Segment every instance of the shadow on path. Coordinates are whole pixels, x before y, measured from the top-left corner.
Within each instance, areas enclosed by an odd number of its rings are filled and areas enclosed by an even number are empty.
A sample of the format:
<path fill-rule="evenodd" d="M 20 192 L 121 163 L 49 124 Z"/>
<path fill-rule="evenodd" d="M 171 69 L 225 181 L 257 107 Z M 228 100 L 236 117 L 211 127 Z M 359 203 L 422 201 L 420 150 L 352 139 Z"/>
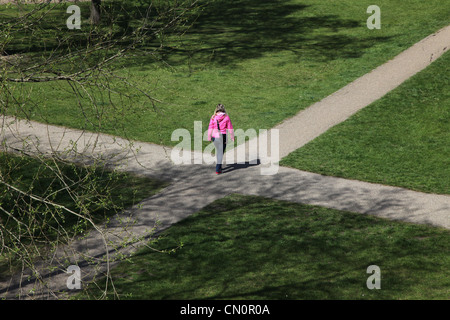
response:
<path fill-rule="evenodd" d="M 245 163 L 228 164 L 223 167 L 222 173 L 228 173 L 236 170 L 245 169 L 256 166 L 260 165 L 261 163 L 259 159 L 258 158 L 256 163 L 245 162 Z"/>

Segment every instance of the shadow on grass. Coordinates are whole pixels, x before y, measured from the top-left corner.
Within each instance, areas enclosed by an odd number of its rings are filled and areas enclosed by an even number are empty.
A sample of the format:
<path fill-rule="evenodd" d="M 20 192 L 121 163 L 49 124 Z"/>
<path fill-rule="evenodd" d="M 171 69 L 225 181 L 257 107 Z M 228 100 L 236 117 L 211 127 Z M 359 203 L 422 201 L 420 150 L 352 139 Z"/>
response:
<path fill-rule="evenodd" d="M 363 38 L 349 35 L 342 32 L 351 29 L 364 28 L 361 21 L 341 18 L 334 14 L 327 14 L 311 16 L 301 13 L 308 10 L 310 6 L 290 1 L 254 0 L 204 0 L 196 7 L 183 16 L 183 20 L 167 29 L 159 38 L 151 36 L 153 31 L 174 17 L 172 11 L 154 7 L 150 12 L 150 20 L 159 22 L 148 27 L 147 34 L 136 47 L 144 53 L 138 60 L 134 57 L 126 62 L 128 66 L 154 63 L 159 60 L 167 61 L 170 65 L 203 64 L 208 63 L 231 66 L 245 59 L 253 59 L 272 52 L 291 51 L 299 58 L 305 58 L 326 61 L 342 58 L 358 58 L 363 54 L 364 50 L 381 41 L 387 41 L 391 37 L 371 37 Z M 66 6 L 56 8 L 55 13 L 48 16 L 42 21 L 41 32 L 33 32 L 29 34 L 24 30 L 5 49 L 8 54 L 31 52 L 38 53 L 81 48 L 94 43 L 103 36 L 101 28 L 107 28 L 111 33 L 111 41 L 117 40 L 117 46 L 126 46 L 136 39 L 132 36 L 148 13 L 148 1 L 112 1 L 104 3 L 102 27 L 94 32 L 86 22 L 80 31 L 66 30 L 64 22 L 56 23 L 67 13 L 61 13 Z M 79 3 L 82 7 L 83 19 L 87 20 L 89 12 L 87 3 Z M 58 31 L 64 35 L 55 34 L 55 23 L 60 26 Z M 68 36 L 65 43 L 58 40 Z"/>
<path fill-rule="evenodd" d="M 339 33 L 339 31 L 364 27 L 359 20 L 340 19 L 338 15 L 328 14 L 317 16 L 308 16 L 301 13 L 310 7 L 300 3 L 294 4 L 290 1 L 254 0 L 241 0 L 231 1 L 217 0 L 208 2 L 184 38 L 179 42 L 179 46 L 172 46 L 168 45 L 162 48 L 161 58 L 172 64 L 183 63 L 208 62 L 219 65 L 232 65 L 245 59 L 254 59 L 271 52 L 290 51 L 300 58 L 305 57 L 325 61 L 341 58 L 356 58 L 361 56 L 365 49 L 380 41 L 388 41 L 389 37 L 374 37 L 363 39 Z M 323 34 L 317 35 L 316 30 L 324 30 Z"/>
<path fill-rule="evenodd" d="M 81 19 L 81 29 L 69 29 L 66 24 L 67 19 L 71 17 L 66 11 L 67 7 L 73 4 L 69 2 L 65 3 L 58 3 L 34 5 L 30 4 L 15 6 L 5 9 L 5 13 L 0 16 L 0 24 L 10 26 L 7 32 L 11 38 L 1 53 L 5 55 L 24 54 L 31 54 L 36 58 L 57 53 L 71 53 L 101 44 L 106 48 L 94 53 L 98 56 L 103 56 L 114 47 L 139 46 L 139 43 L 151 41 L 157 48 L 160 44 L 155 33 L 164 26 L 166 32 L 174 32 L 178 24 L 170 22 L 181 8 L 182 4 L 176 4 L 172 7 L 163 4 L 155 5 L 150 1 L 132 0 L 128 1 L 112 0 L 103 2 L 101 8 L 101 20 L 99 24 L 94 26 L 89 23 L 90 9 L 90 2 L 75 3 L 80 7 Z M 137 38 L 136 33 L 144 35 L 141 40 Z M 26 16 L 26 20 L 21 22 L 22 16 Z M 90 57 L 81 57 L 85 59 Z"/>
<path fill-rule="evenodd" d="M 149 250 L 143 250 L 134 256 L 132 264 L 125 263 L 116 270 L 122 280 L 114 282 L 121 293 L 133 293 L 133 298 L 142 299 L 351 299 L 408 298 L 411 293 L 414 298 L 414 286 L 427 286 L 429 281 L 441 282 L 440 276 L 446 271 L 443 250 L 448 242 L 448 233 L 423 226 L 414 226 L 363 215 L 316 207 L 271 200 L 261 197 L 233 195 L 210 204 L 200 212 L 180 222 L 167 231 L 167 238 L 160 242 L 159 249 L 170 250 L 176 248 L 180 240 L 185 245 L 173 254 L 162 254 Z M 367 267 L 372 264 L 379 265 L 382 270 L 382 285 L 384 290 L 367 290 Z M 438 296 L 445 292 L 444 287 L 436 286 Z M 421 297 L 432 296 L 436 292 L 427 292 Z"/>
<path fill-rule="evenodd" d="M 1 240 L 5 247 L 14 248 L 13 241 L 18 241 L 10 234 L 16 235 L 26 249 L 28 245 L 39 249 L 43 252 L 54 243 L 62 244 L 74 237 L 79 236 L 94 229 L 86 220 L 90 219 L 99 225 L 126 209 L 155 194 L 159 191 L 168 186 L 167 182 L 146 178 L 132 174 L 112 171 L 100 166 L 86 166 L 49 160 L 39 160 L 29 157 L 0 153 L 0 175 L 4 183 L 13 185 L 24 192 L 45 199 L 41 202 L 27 195 L 12 191 L 4 185 L 0 183 L 0 204 Z M 19 259 L 14 259 L 10 265 L 2 254 L 9 254 L 14 250 L 10 249 L 0 253 L 0 282 L 9 276 L 10 271 L 17 271 L 18 265 L 24 262 Z M 54 207 L 42 204 L 46 200 L 73 211 L 78 214 L 63 212 Z M 19 283 L 10 287 L 16 289 L 20 287 Z M 0 288 L 0 295 L 8 290 Z M 30 226 L 28 230 L 22 226 Z"/>
<path fill-rule="evenodd" d="M 174 177 L 182 183 L 173 184 L 140 204 L 130 215 L 136 218 L 135 228 L 153 226 L 157 218 L 162 229 L 155 234 L 162 237 L 153 247 L 159 250 L 178 250 L 168 255 L 149 249 L 141 250 L 131 258 L 132 263 L 123 263 L 113 271 L 114 286 L 124 298 L 144 299 L 355 299 L 364 294 L 366 298 L 441 298 L 445 296 L 445 287 L 441 284 L 450 281 L 446 275 L 448 256 L 448 230 L 387 220 L 347 211 L 359 211 L 362 202 L 366 213 L 391 208 L 394 215 L 399 208 L 408 207 L 414 214 L 417 204 L 400 201 L 395 193 L 407 192 L 397 189 L 375 199 L 373 193 L 363 188 L 356 193 L 360 201 L 355 201 L 355 190 L 350 187 L 338 187 L 323 183 L 319 175 L 307 176 L 299 174 L 298 179 L 286 179 L 292 176 L 293 171 L 281 171 L 278 175 L 261 177 L 250 173 L 259 167 L 251 167 L 226 174 L 218 187 L 216 176 L 209 166 L 164 166 L 162 162 L 158 167 L 158 180 L 167 180 Z M 272 197 L 295 195 L 292 201 L 307 203 L 325 198 L 343 205 L 343 211 L 264 198 L 269 190 Z M 367 267 L 373 264 L 380 266 L 382 273 L 382 290 L 371 291 L 366 288 Z M 168 217 L 153 215 L 162 207 L 169 213 Z M 235 194 L 257 194 L 263 196 L 244 196 Z M 441 212 L 448 212 L 448 206 L 444 205 Z M 94 288 L 89 294 L 97 296 Z M 97 247 L 99 243 L 93 242 L 92 246 Z"/>

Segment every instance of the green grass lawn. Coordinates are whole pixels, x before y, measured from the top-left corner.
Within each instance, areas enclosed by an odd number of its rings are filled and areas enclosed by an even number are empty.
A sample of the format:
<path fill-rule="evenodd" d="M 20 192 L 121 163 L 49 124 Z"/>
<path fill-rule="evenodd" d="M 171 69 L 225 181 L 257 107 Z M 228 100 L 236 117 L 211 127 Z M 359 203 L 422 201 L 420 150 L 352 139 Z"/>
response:
<path fill-rule="evenodd" d="M 450 194 L 450 53 L 448 52 L 427 68 L 379 100 L 359 112 L 346 121 L 336 126 L 304 147 L 293 152 L 281 161 L 282 165 L 323 174 L 398 186 L 419 191 L 446 194 Z"/>
<path fill-rule="evenodd" d="M 101 112 L 92 111 L 87 99 L 82 113 L 65 82 L 32 85 L 34 104 L 27 103 L 22 110 L 8 110 L 8 112 L 55 124 L 101 131 L 134 139 L 175 146 L 179 141 L 170 141 L 172 131 L 178 128 L 186 128 L 193 132 L 194 121 L 202 121 L 205 130 L 215 105 L 220 102 L 226 105 L 236 129 L 269 129 L 281 121 L 332 93 L 396 55 L 418 41 L 447 24 L 450 8 L 438 0 L 425 1 L 414 0 L 405 5 L 403 1 L 381 0 L 376 3 L 381 8 L 382 26 L 380 30 L 370 30 L 366 27 L 367 9 L 371 1 L 356 1 L 296 0 L 288 1 L 248 0 L 244 1 L 202 0 L 202 7 L 189 16 L 192 27 L 182 37 L 177 34 L 166 34 L 163 40 L 164 47 L 155 55 L 134 56 L 116 66 L 119 74 L 125 76 L 158 99 L 157 112 L 146 98 L 135 97 L 133 101 L 121 101 L 113 95 L 116 105 L 109 104 L 106 93 L 97 93 Z M 90 29 L 85 23 L 81 31 L 64 34 L 76 36 Z M 66 23 L 56 14 L 47 17 L 57 23 Z M 92 126 L 99 117 L 103 117 L 101 127 Z M 86 4 L 80 4 L 84 15 L 88 14 Z M 132 19 L 133 15 L 125 15 L 122 22 Z M 161 43 L 149 42 L 148 47 L 157 46 Z M 61 12 L 69 4 L 62 4 Z"/>
<path fill-rule="evenodd" d="M 113 94 L 114 106 L 104 92 L 94 92 L 98 101 L 96 110 L 83 98 L 81 110 L 65 82 L 17 85 L 14 92 L 22 97 L 18 102 L 19 108 L 2 108 L 1 112 L 59 125 L 99 131 L 165 145 L 176 145 L 170 139 L 173 130 L 183 127 L 193 132 L 194 121 L 202 121 L 205 130 L 215 105 L 224 102 L 236 129 L 267 129 L 334 92 L 398 54 L 426 36 L 448 24 L 450 7 L 439 0 L 421 1 L 380 0 L 382 30 L 367 30 L 367 8 L 373 1 L 293 0 L 289 1 L 249 0 L 202 0 L 205 5 L 192 14 L 192 26 L 183 37 L 167 33 L 162 51 L 157 51 L 157 56 L 136 56 L 116 65 L 117 71 L 159 100 L 156 113 L 148 100 L 130 92 L 133 100 L 121 100 Z M 141 299 L 449 299 L 449 230 L 400 223 L 351 213 L 258 198 L 233 195 L 214 203 L 195 215 L 170 228 L 156 245 L 160 250 L 182 247 L 170 254 L 144 250 L 114 270 L 115 286 L 122 298 Z M 316 172 L 384 183 L 430 192 L 449 193 L 448 120 L 448 53 L 420 75 L 351 119 L 283 160 L 282 164 Z M 67 4 L 60 4 L 60 11 L 48 17 L 45 42 L 38 41 L 41 33 L 5 48 L 17 54 L 39 54 L 47 46 L 51 49 L 59 35 L 51 31 L 52 24 L 65 22 Z M 367 267 L 374 264 L 381 268 L 381 290 L 366 289 Z M 0 18 L 14 13 L 13 8 L 0 5 Z M 65 34 L 82 37 L 88 28 Z M 33 175 L 32 164 L 18 175 Z M 88 4 L 79 3 L 85 16 Z M 124 188 L 119 184 L 116 189 L 121 195 Z M 160 43 L 148 43 L 150 50 Z"/>
<path fill-rule="evenodd" d="M 343 299 L 449 299 L 450 277 L 448 271 L 450 256 L 448 250 L 450 243 L 449 230 L 398 222 L 357 214 L 255 197 L 232 195 L 213 203 L 194 215 L 174 225 L 164 233 L 163 239 L 152 246 L 161 250 L 170 250 L 183 245 L 172 253 L 161 253 L 146 249 L 140 251 L 127 262 L 123 262 L 112 271 L 114 285 L 121 299 Z M 381 289 L 367 289 L 366 282 L 369 276 L 366 269 L 371 265 L 378 265 L 381 271 Z M 100 293 L 92 287 L 83 298 L 94 297 Z"/>

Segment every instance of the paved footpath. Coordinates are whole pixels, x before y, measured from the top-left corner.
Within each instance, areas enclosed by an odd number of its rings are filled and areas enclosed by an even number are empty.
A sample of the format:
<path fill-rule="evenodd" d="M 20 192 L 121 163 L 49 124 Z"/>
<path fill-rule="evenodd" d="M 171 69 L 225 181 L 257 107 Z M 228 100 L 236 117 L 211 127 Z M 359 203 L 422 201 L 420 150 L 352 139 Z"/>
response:
<path fill-rule="evenodd" d="M 198 211 L 215 200 L 232 193 L 261 196 L 301 203 L 310 204 L 414 223 L 428 224 L 450 229 L 450 196 L 427 194 L 394 187 L 320 175 L 280 166 L 276 175 L 261 175 L 261 168 L 267 168 L 269 157 L 251 151 L 246 143 L 227 152 L 224 174 L 219 176 L 214 175 L 214 165 L 195 164 L 189 165 L 174 165 L 170 159 L 172 148 L 141 142 L 130 142 L 121 138 L 11 118 L 4 116 L 0 139 L 2 148 L 10 152 L 26 151 L 31 154 L 37 150 L 49 155 L 56 153 L 73 161 L 88 162 L 97 157 L 107 160 L 111 165 L 122 170 L 160 179 L 171 181 L 170 186 L 120 215 L 105 228 L 93 231 L 86 237 L 58 250 L 54 255 L 51 262 L 46 261 L 40 268 L 40 273 L 46 281 L 45 286 L 21 279 L 13 279 L 7 283 L 0 283 L 0 297 L 46 299 L 63 298 L 68 293 L 66 282 L 68 276 L 65 272 L 68 263 L 61 262 L 67 259 L 81 267 L 83 281 L 87 282 L 97 275 L 103 273 L 114 264 L 113 259 L 115 254 L 130 254 L 144 243 L 153 227 L 158 232 Z M 387 93 L 424 68 L 450 48 L 450 25 L 421 41 L 393 59 L 326 98 L 275 127 L 280 134 L 279 155 L 284 157 Z M 237 164 L 237 151 L 245 147 L 247 163 Z M 55 271 L 46 271 L 49 264 L 60 267 Z M 192 153 L 192 159 L 204 156 L 199 153 Z M 88 257 L 97 263 L 86 263 Z M 253 164 L 254 159 L 259 159 L 260 164 Z M 110 258 L 110 262 L 105 262 L 105 257 Z"/>

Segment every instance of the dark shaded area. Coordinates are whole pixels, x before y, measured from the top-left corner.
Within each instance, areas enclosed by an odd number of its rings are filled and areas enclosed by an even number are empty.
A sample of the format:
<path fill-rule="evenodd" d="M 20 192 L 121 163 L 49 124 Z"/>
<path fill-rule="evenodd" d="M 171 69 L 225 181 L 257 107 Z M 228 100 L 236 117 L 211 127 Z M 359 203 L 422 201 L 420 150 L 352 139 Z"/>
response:
<path fill-rule="evenodd" d="M 362 39 L 340 34 L 338 32 L 345 29 L 364 27 L 360 21 L 340 19 L 337 15 L 307 16 L 298 16 L 299 12 L 307 10 L 309 6 L 301 4 L 294 4 L 290 1 L 252 0 L 243 0 L 227 1 L 220 0 L 208 2 L 184 39 L 176 46 L 168 45 L 162 48 L 161 57 L 173 64 L 180 62 L 185 63 L 187 58 L 191 63 L 199 62 L 204 63 L 208 62 L 223 65 L 229 65 L 244 59 L 251 59 L 260 57 L 269 52 L 288 50 L 293 52 L 299 57 L 307 57 L 325 61 L 340 58 L 356 58 L 362 55 L 365 49 L 380 41 L 387 40 L 388 37 L 374 37 Z M 313 33 L 320 28 L 333 34 L 319 36 Z M 177 54 L 184 55 L 184 59 L 179 60 Z"/>
<path fill-rule="evenodd" d="M 171 33 L 177 29 L 177 23 L 170 23 L 182 8 L 182 4 L 177 4 L 172 7 L 164 6 L 157 7 L 152 5 L 152 1 L 124 1 L 114 0 L 101 3 L 101 8 L 98 0 L 94 5 L 95 11 L 91 7 L 91 2 L 80 2 L 75 4 L 80 7 L 81 29 L 68 29 L 66 22 L 74 13 L 66 13 L 66 8 L 73 3 L 43 4 L 39 5 L 40 9 L 36 10 L 37 6 L 23 5 L 13 11 L 8 10 L 6 14 L 0 15 L 0 25 L 8 27 L 7 33 L 11 36 L 1 55 L 27 54 L 37 59 L 58 54 L 72 54 L 78 50 L 80 51 L 80 60 L 86 61 L 90 59 L 94 61 L 117 52 L 117 48 L 125 48 L 148 47 L 149 41 L 153 43 L 152 47 L 157 48 L 160 44 L 160 39 L 155 35 L 164 31 Z M 97 46 L 100 44 L 106 49 L 102 50 L 89 52 L 93 46 Z M 93 18 L 96 25 L 90 25 Z M 83 57 L 83 51 L 90 54 Z M 98 13 L 92 17 L 91 12 Z M 17 12 L 16 16 L 11 12 Z"/>
<path fill-rule="evenodd" d="M 117 173 L 98 166 L 85 167 L 77 164 L 65 164 L 61 162 L 40 161 L 33 158 L 21 157 L 1 152 L 0 157 L 0 174 L 1 180 L 34 197 L 38 197 L 69 209 L 84 217 L 82 218 L 50 205 L 46 205 L 42 202 L 10 189 L 2 183 L 0 187 L 0 238 L 3 245 L 11 249 L 2 251 L 11 254 L 15 239 L 10 234 L 17 236 L 25 247 L 36 242 L 45 252 L 44 244 L 48 244 L 54 241 L 65 242 L 63 234 L 69 237 L 79 235 L 90 230 L 92 226 L 84 219 L 90 219 L 94 222 L 99 224 L 107 220 L 125 208 L 130 207 L 166 187 L 167 183 L 162 181 L 140 177 L 130 174 Z M 8 272 L 9 266 L 6 261 L 0 259 L 0 282 Z M 22 261 L 18 258 L 13 260 L 13 265 Z M 29 230 L 24 229 L 23 225 L 29 226 Z"/>
<path fill-rule="evenodd" d="M 58 7 L 41 21 L 37 32 L 33 29 L 20 31 L 6 49 L 7 54 L 51 52 L 56 49 L 62 51 L 80 49 L 104 40 L 106 31 L 110 32 L 107 41 L 116 42 L 113 46 L 122 47 L 132 44 L 138 55 L 126 60 L 126 66 L 154 63 L 160 60 L 166 61 L 171 65 L 205 63 L 224 65 L 232 65 L 239 61 L 261 57 L 267 53 L 288 50 L 300 58 L 310 58 L 325 61 L 341 58 L 356 58 L 361 56 L 365 49 L 380 41 L 386 41 L 391 37 L 370 37 L 362 39 L 341 34 L 342 29 L 364 28 L 363 21 L 340 19 L 338 15 L 330 14 L 318 16 L 298 15 L 303 11 L 308 10 L 309 6 L 284 0 L 275 1 L 267 0 L 208 0 L 200 1 L 198 6 L 182 16 L 179 21 L 160 32 L 155 32 L 174 18 L 186 4 L 177 4 L 176 10 L 170 10 L 170 4 L 149 7 L 150 1 L 139 1 L 109 1 L 102 4 L 102 18 L 100 24 L 93 29 L 87 22 L 89 15 L 89 3 L 80 3 L 83 22 L 81 30 L 67 30 L 65 23 L 69 15 L 64 11 L 66 6 Z M 148 24 L 139 31 L 146 35 L 135 43 L 134 32 L 142 26 L 142 21 L 148 16 Z M 316 30 L 325 30 L 320 35 L 316 34 Z"/>
<path fill-rule="evenodd" d="M 175 228 L 168 230 L 167 240 L 160 243 L 160 249 L 170 250 L 178 248 L 178 239 L 193 239 L 184 243 L 183 248 L 166 258 L 151 250 L 140 251 L 133 257 L 134 263 L 123 266 L 118 274 L 127 279 L 119 285 L 121 293 L 141 293 L 142 287 L 166 281 L 168 277 L 173 284 L 188 280 L 189 286 L 162 287 L 153 291 L 156 296 L 139 296 L 139 299 L 184 299 L 188 297 L 205 298 L 200 292 L 209 285 L 220 289 L 205 299 L 341 299 L 343 294 L 342 288 L 349 288 L 369 294 L 365 286 L 367 278 L 366 268 L 372 264 L 383 265 L 383 288 L 390 288 L 371 295 L 377 298 L 390 298 L 407 294 L 409 287 L 414 280 L 404 275 L 405 269 L 412 274 L 440 272 L 433 262 L 433 256 L 438 256 L 446 242 L 444 233 L 439 233 L 421 226 L 403 226 L 386 220 L 350 213 L 265 199 L 260 197 L 234 196 L 212 202 L 200 212 L 178 223 Z M 263 272 L 268 264 L 280 266 L 263 278 L 255 278 L 255 290 L 248 289 L 233 291 L 232 286 L 239 287 L 236 279 L 241 278 L 245 281 L 256 273 Z M 283 277 L 288 278 L 293 269 L 306 271 L 293 282 L 287 283 Z M 417 238 L 430 236 L 442 241 L 440 246 Z M 405 255 L 417 262 L 406 267 L 401 262 Z M 395 244 L 379 231 L 389 230 L 389 235 L 396 238 Z M 298 256 L 303 257 L 300 265 Z"/>
<path fill-rule="evenodd" d="M 225 173 L 241 169 L 247 169 L 247 168 L 260 165 L 261 163 L 259 159 L 257 159 L 256 163 L 252 163 L 248 162 L 242 163 L 228 164 L 223 167 L 222 172 L 223 173 Z"/>

